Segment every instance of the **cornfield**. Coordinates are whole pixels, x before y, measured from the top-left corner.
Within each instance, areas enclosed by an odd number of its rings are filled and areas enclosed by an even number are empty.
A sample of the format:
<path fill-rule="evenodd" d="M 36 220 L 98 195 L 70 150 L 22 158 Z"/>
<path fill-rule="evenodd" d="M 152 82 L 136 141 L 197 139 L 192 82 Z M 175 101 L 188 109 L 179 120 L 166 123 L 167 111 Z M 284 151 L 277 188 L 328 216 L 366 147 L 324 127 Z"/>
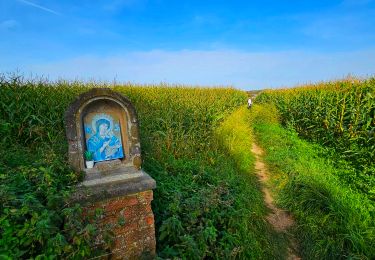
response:
<path fill-rule="evenodd" d="M 356 182 L 355 187 L 369 194 L 375 198 L 375 168 L 374 164 L 375 160 L 375 78 L 364 80 L 350 79 L 334 82 L 322 83 L 314 85 L 308 85 L 291 89 L 273 90 L 268 90 L 263 92 L 257 97 L 257 101 L 261 103 L 274 103 L 277 107 L 280 113 L 281 119 L 283 124 L 296 130 L 300 136 L 313 141 L 327 147 L 333 148 L 342 159 L 358 170 L 352 174 L 357 176 L 345 176 L 352 181 Z"/>
<path fill-rule="evenodd" d="M 219 128 L 224 119 L 246 101 L 246 93 L 230 88 L 205 88 L 163 85 L 147 85 L 139 86 L 130 84 L 111 86 L 104 84 L 72 82 L 27 81 L 17 78 L 0 77 L 0 142 L 5 149 L 0 149 L 0 227 L 0 253 L 16 258 L 34 258 L 38 256 L 56 256 L 68 258 L 77 258 L 95 256 L 93 249 L 97 230 L 91 226 L 79 221 L 79 208 L 65 203 L 65 199 L 79 180 L 76 173 L 72 172 L 67 161 L 67 145 L 63 116 L 70 103 L 80 94 L 94 87 L 109 87 L 127 96 L 136 107 L 140 126 L 143 161 L 143 168 L 157 181 L 157 188 L 154 193 L 153 209 L 155 216 L 157 247 L 157 254 L 163 258 L 185 258 L 189 259 L 212 258 L 274 258 L 281 250 L 271 244 L 273 237 L 262 218 L 265 213 L 260 191 L 256 189 L 255 180 L 237 168 L 235 161 L 216 137 Z M 67 224 L 64 219 L 73 220 Z"/>

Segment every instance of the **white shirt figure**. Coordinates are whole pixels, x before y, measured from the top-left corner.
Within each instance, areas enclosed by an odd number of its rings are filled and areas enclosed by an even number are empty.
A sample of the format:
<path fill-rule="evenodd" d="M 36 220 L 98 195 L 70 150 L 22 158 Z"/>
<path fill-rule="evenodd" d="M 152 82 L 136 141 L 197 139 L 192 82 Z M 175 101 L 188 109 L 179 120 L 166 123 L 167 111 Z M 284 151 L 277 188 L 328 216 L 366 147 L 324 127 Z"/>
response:
<path fill-rule="evenodd" d="M 252 105 L 252 100 L 250 97 L 248 100 L 248 107 L 249 109 Z"/>

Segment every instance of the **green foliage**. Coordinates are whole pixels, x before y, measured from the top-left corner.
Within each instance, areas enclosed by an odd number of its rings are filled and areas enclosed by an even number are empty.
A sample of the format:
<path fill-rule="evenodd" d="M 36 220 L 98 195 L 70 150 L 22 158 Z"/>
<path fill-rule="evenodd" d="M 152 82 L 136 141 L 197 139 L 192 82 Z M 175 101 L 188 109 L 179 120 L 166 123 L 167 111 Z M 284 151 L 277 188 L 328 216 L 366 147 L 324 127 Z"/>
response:
<path fill-rule="evenodd" d="M 93 252 L 98 253 L 96 249 L 92 250 L 98 231 L 96 227 L 91 225 L 89 221 L 81 216 L 82 210 L 80 206 L 67 204 L 71 187 L 79 181 L 79 176 L 71 171 L 61 159 L 48 147 L 44 146 L 32 149 L 14 143 L 10 149 L 0 151 L 0 176 L 1 182 L 0 187 L 1 199 L 0 210 L 1 214 L 0 219 L 1 234 L 0 239 L 0 254 L 15 258 L 46 257 L 80 258 L 89 256 Z"/>
<path fill-rule="evenodd" d="M 251 123 L 250 111 L 244 106 L 237 110 L 230 116 L 224 120 L 224 121 L 216 131 L 216 136 L 220 143 L 228 153 L 233 162 L 237 167 L 234 168 L 240 169 L 241 178 L 238 178 L 237 173 L 232 176 L 238 181 L 237 186 L 241 191 L 236 197 L 237 205 L 241 207 L 245 216 L 250 218 L 243 217 L 235 219 L 242 233 L 242 239 L 246 246 L 243 254 L 239 255 L 241 259 L 260 259 L 265 257 L 267 259 L 282 259 L 286 257 L 285 253 L 287 252 L 286 245 L 287 241 L 280 233 L 276 233 L 271 227 L 265 225 L 264 218 L 266 212 L 263 201 L 263 195 L 258 186 L 258 182 L 257 178 L 254 174 L 254 166 L 255 158 L 251 151 L 252 144 L 254 139 Z M 258 251 L 258 246 L 254 243 L 262 243 L 262 250 L 267 250 L 269 254 L 264 256 Z M 251 234 L 248 233 L 251 229 Z"/>
<path fill-rule="evenodd" d="M 84 154 L 85 159 L 88 161 L 92 161 L 93 157 L 93 152 L 89 151 L 85 151 Z"/>
<path fill-rule="evenodd" d="M 273 238 L 263 220 L 264 210 L 259 192 L 255 187 L 254 178 L 247 175 L 252 165 L 252 159 L 246 159 L 245 155 L 235 154 L 224 144 L 225 136 L 218 134 L 217 129 L 226 117 L 246 101 L 246 94 L 233 89 L 224 88 L 208 89 L 161 85 L 157 86 L 112 86 L 71 82 L 24 81 L 19 78 L 8 79 L 0 78 L 0 128 L 1 144 L 7 148 L 11 142 L 13 148 L 1 150 L 1 205 L 0 219 L 1 223 L 0 254 L 24 258 L 40 256 L 57 256 L 68 258 L 80 258 L 98 254 L 94 246 L 98 229 L 93 222 L 80 218 L 81 208 L 67 203 L 67 199 L 80 178 L 67 167 L 67 144 L 63 116 L 69 104 L 81 93 L 93 87 L 111 87 L 130 98 L 137 110 L 140 124 L 142 152 L 144 162 L 143 167 L 157 182 L 158 187 L 154 192 L 153 210 L 155 214 L 157 250 L 160 257 L 169 258 L 267 258 L 275 258 L 280 250 L 270 242 Z M 119 225 L 125 224 L 126 219 L 119 219 Z M 237 140 L 233 145 L 238 145 L 241 141 Z M 242 146 L 241 153 L 246 150 Z M 240 159 L 234 160 L 237 155 Z"/>
<path fill-rule="evenodd" d="M 298 134 L 292 129 L 284 129 L 275 121 L 276 117 L 271 120 L 267 120 L 270 116 L 270 111 L 275 109 L 271 105 L 254 106 L 253 112 L 255 132 L 258 139 L 266 151 L 266 160 L 271 169 L 273 184 L 276 189 L 277 202 L 282 207 L 291 211 L 296 218 L 297 224 L 294 232 L 296 237 L 300 240 L 302 257 L 308 259 L 375 259 L 375 208 L 373 203 L 364 195 L 349 188 L 339 180 L 340 172 L 347 170 L 345 165 L 337 166 L 326 153 L 326 149 L 316 144 L 309 143 L 298 138 Z"/>
<path fill-rule="evenodd" d="M 257 187 L 255 176 L 252 175 L 254 159 L 249 149 L 252 138 L 251 131 L 246 120 L 247 114 L 246 108 L 242 108 L 226 118 L 215 130 L 215 137 L 211 137 L 209 146 L 193 158 L 181 158 L 177 159 L 163 149 L 163 164 L 155 160 L 146 160 L 146 169 L 157 180 L 158 188 L 155 192 L 154 211 L 157 223 L 157 233 L 159 256 L 165 258 L 177 257 L 186 258 L 203 258 L 226 259 L 230 258 L 249 259 L 266 259 L 281 258 L 285 248 L 279 237 L 271 231 L 264 221 L 265 209 L 263 205 L 262 195 Z"/>
<path fill-rule="evenodd" d="M 352 187 L 366 194 L 375 201 L 375 82 L 375 78 L 362 81 L 351 79 L 341 81 L 324 83 L 291 89 L 265 91 L 257 97 L 257 103 L 274 103 L 278 108 L 283 124 L 296 130 L 299 136 L 333 149 L 332 156 L 336 162 L 336 166 L 346 165 L 344 172 L 339 173 L 340 179 Z"/>

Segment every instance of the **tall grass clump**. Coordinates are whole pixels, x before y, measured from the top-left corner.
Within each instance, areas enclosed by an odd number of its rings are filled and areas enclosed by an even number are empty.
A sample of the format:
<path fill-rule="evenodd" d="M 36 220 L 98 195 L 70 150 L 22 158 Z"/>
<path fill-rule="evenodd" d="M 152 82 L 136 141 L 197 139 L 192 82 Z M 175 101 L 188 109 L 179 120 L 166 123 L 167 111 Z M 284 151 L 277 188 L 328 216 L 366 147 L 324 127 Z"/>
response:
<path fill-rule="evenodd" d="M 225 144 L 225 135 L 217 133 L 222 122 L 247 99 L 245 93 L 229 88 L 190 88 L 182 86 L 157 85 L 137 86 L 132 84 L 111 86 L 104 84 L 72 82 L 27 81 L 20 78 L 10 78 L 0 77 L 0 132 L 2 148 L 0 154 L 1 203 L 0 208 L 0 255 L 15 258 L 34 258 L 38 256 L 69 258 L 79 258 L 93 256 L 107 248 L 93 248 L 98 230 L 94 222 L 79 218 L 82 212 L 80 206 L 66 203 L 75 186 L 82 178 L 69 168 L 67 157 L 67 146 L 63 116 L 66 109 L 77 96 L 93 87 L 109 87 L 129 97 L 137 109 L 140 125 L 142 151 L 144 162 L 143 167 L 157 182 L 157 188 L 154 192 L 153 209 L 156 223 L 157 254 L 163 258 L 234 258 L 238 257 L 271 258 L 279 253 L 277 247 L 271 244 L 272 237 L 264 223 L 262 216 L 264 210 L 252 178 L 247 175 L 252 163 L 232 153 Z M 107 238 L 110 243 L 111 233 L 108 229 Z M 252 195 L 252 200 L 245 199 Z"/>
<path fill-rule="evenodd" d="M 332 149 L 333 157 L 339 167 L 344 164 L 348 166 L 340 173 L 340 179 L 356 189 L 366 194 L 374 200 L 375 196 L 375 78 L 364 80 L 351 79 L 310 85 L 289 89 L 264 91 L 257 98 L 258 103 L 272 103 L 276 105 L 279 112 L 284 126 L 292 127 L 302 137 Z"/>
<path fill-rule="evenodd" d="M 295 236 L 300 242 L 300 251 L 303 258 L 310 259 L 375 259 L 375 207 L 367 196 L 350 188 L 341 182 L 338 174 L 342 169 L 322 155 L 324 148 L 319 145 L 309 143 L 299 138 L 294 129 L 284 129 L 278 122 L 276 106 L 268 105 L 256 105 L 253 109 L 253 118 L 255 133 L 257 138 L 266 151 L 266 160 L 272 174 L 272 183 L 275 188 L 277 203 L 282 207 L 291 211 L 297 221 L 294 231 Z"/>

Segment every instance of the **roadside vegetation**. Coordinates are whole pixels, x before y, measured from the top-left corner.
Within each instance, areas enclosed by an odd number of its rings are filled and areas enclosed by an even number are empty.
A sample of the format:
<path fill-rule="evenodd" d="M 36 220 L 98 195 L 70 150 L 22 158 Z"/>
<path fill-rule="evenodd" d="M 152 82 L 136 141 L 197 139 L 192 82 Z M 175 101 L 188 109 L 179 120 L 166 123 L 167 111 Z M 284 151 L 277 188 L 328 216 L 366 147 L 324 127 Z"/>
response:
<path fill-rule="evenodd" d="M 288 90 L 268 91 L 260 95 L 257 100 L 260 105 L 255 105 L 252 110 L 252 121 L 257 139 L 266 152 L 265 159 L 272 173 L 271 182 L 279 206 L 288 210 L 295 216 L 297 223 L 293 232 L 300 244 L 301 257 L 308 259 L 373 259 L 375 255 L 375 212 L 373 192 L 374 188 L 374 162 L 373 158 L 374 150 L 372 132 L 374 128 L 374 99 L 371 99 L 375 82 L 371 79 L 363 82 L 340 82 Z"/>
<path fill-rule="evenodd" d="M 94 221 L 82 218 L 81 206 L 68 204 L 68 198 L 82 177 L 70 169 L 67 160 L 67 147 L 63 117 L 66 108 L 77 96 L 93 87 L 111 87 L 130 98 L 137 109 L 140 123 L 142 151 L 144 162 L 143 167 L 157 182 L 158 186 L 154 193 L 153 207 L 156 223 L 157 254 L 162 258 L 247 258 L 262 259 L 279 258 L 283 251 L 282 243 L 275 242 L 278 238 L 264 221 L 265 210 L 254 176 L 250 175 L 253 168 L 253 158 L 246 146 L 252 141 L 243 107 L 236 111 L 246 100 L 246 93 L 228 88 L 209 89 L 166 85 L 144 86 L 127 85 L 121 86 L 108 86 L 103 84 L 72 82 L 25 81 L 20 78 L 10 78 L 0 77 L 0 143 L 3 148 L 0 152 L 0 257 L 19 258 L 54 257 L 65 258 L 79 258 L 92 256 L 108 249 L 94 247 L 98 229 Z M 110 244 L 111 233 L 108 229 L 107 237 Z"/>
<path fill-rule="evenodd" d="M 375 78 L 360 80 L 350 78 L 346 80 L 315 84 L 289 89 L 264 91 L 256 99 L 258 103 L 274 103 L 280 114 L 280 119 L 283 126 L 294 129 L 300 137 L 331 149 L 325 149 L 326 155 L 331 158 L 335 166 L 343 169 L 337 173 L 340 180 L 352 188 L 367 195 L 371 200 L 375 201 Z"/>
<path fill-rule="evenodd" d="M 86 258 L 107 251 L 111 244 L 111 229 L 106 227 L 104 237 L 107 243 L 99 248 L 94 245 L 100 230 L 95 221 L 102 216 L 98 210 L 92 220 L 85 218 L 80 205 L 68 203 L 75 186 L 83 179 L 82 174 L 73 172 L 69 167 L 67 157 L 67 146 L 63 116 L 67 107 L 78 95 L 94 87 L 109 87 L 127 96 L 136 107 L 140 124 L 143 167 L 157 182 L 152 205 L 155 217 L 158 258 L 202 259 L 285 259 L 287 246 L 283 235 L 275 232 L 265 220 L 268 210 L 264 205 L 262 194 L 254 172 L 254 156 L 251 152 L 252 142 L 256 139 L 266 152 L 265 159 L 271 171 L 270 185 L 274 188 L 276 201 L 280 207 L 290 211 L 298 221 L 291 232 L 299 242 L 301 257 L 308 259 L 375 259 L 375 227 L 374 180 L 375 128 L 374 79 L 362 81 L 354 80 L 322 84 L 287 90 L 267 91 L 259 94 L 251 111 L 243 105 L 246 101 L 246 93 L 229 88 L 205 88 L 163 85 L 112 85 L 63 81 L 53 82 L 42 80 L 26 81 L 19 77 L 8 78 L 0 76 L 0 164 L 0 258 Z"/>

